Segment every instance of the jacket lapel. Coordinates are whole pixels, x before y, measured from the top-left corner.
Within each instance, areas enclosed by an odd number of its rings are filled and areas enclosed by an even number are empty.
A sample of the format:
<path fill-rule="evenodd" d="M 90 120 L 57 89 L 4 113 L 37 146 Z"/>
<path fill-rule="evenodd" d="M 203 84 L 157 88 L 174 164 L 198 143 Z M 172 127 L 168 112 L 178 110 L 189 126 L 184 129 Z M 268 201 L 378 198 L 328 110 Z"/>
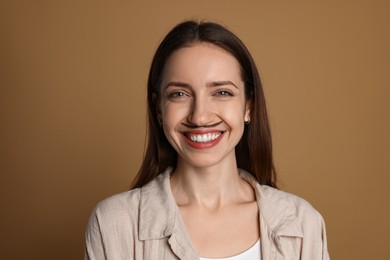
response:
<path fill-rule="evenodd" d="M 139 240 L 159 239 L 171 235 L 175 221 L 175 206 L 173 198 L 170 198 L 171 194 L 167 189 L 169 186 L 169 171 L 161 174 L 154 180 L 148 183 L 148 184 L 141 188 L 140 196 L 139 221 Z"/>
<path fill-rule="evenodd" d="M 199 258 L 195 251 L 191 241 L 188 236 L 184 229 L 184 228 L 185 227 L 180 224 L 177 228 L 179 230 L 175 230 L 171 236 L 169 237 L 168 242 L 170 245 L 172 250 L 179 259 L 192 260 L 199 260 Z"/>
<path fill-rule="evenodd" d="M 255 189 L 259 212 L 261 248 L 262 260 L 289 259 L 298 259 L 297 256 L 299 256 L 298 248 L 293 245 L 294 241 L 289 241 L 293 238 L 298 238 L 299 239 L 303 237 L 301 226 L 295 214 L 291 208 L 280 194 L 274 197 L 275 193 L 271 187 L 259 184 L 252 175 L 242 170 L 240 170 L 241 177 L 248 181 Z"/>
<path fill-rule="evenodd" d="M 171 169 L 168 170 L 156 177 L 157 178 L 141 188 L 139 223 L 139 240 L 149 240 L 167 238 L 168 236 L 168 242 L 173 252 L 179 259 L 194 260 L 199 260 L 190 239 L 187 234 L 177 206 L 171 192 L 170 183 L 170 177 Z"/>

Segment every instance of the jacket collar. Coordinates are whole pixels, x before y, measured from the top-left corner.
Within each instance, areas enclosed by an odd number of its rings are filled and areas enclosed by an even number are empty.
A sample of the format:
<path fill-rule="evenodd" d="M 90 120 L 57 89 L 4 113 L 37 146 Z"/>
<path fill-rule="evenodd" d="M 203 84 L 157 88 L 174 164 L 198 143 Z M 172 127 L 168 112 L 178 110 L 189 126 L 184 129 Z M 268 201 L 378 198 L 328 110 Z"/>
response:
<path fill-rule="evenodd" d="M 175 222 L 177 211 L 177 207 L 170 188 L 170 179 L 169 177 L 172 170 L 169 169 L 159 175 L 152 181 L 141 188 L 140 195 L 139 222 L 139 236 L 140 240 L 158 239 L 169 236 L 172 234 Z"/>
<path fill-rule="evenodd" d="M 159 175 L 152 181 L 140 189 L 140 197 L 139 220 L 139 240 L 145 240 L 160 239 L 169 236 L 168 241 L 173 251 L 180 259 L 199 260 L 191 241 L 185 230 L 185 226 L 180 214 L 171 190 L 170 183 L 170 175 L 173 169 L 169 168 L 163 173 Z"/>
<path fill-rule="evenodd" d="M 260 185 L 252 175 L 244 170 L 240 170 L 240 176 L 247 181 L 254 187 L 260 215 L 260 222 L 264 222 L 263 224 L 267 226 L 267 229 L 271 232 L 272 236 L 282 236 L 303 237 L 303 235 L 300 223 L 296 215 L 295 208 L 291 206 L 291 199 L 288 199 L 291 195 L 279 190 L 277 192 L 274 188 L 264 185 Z"/>
<path fill-rule="evenodd" d="M 139 240 L 160 239 L 166 237 L 170 237 L 169 242 L 173 248 L 178 248 L 174 251 L 179 251 L 186 255 L 186 259 L 193 259 L 196 255 L 194 250 L 188 251 L 188 247 L 193 248 L 185 228 L 171 190 L 170 183 L 170 174 L 173 169 L 168 169 L 142 188 L 141 187 L 140 195 L 139 222 Z M 244 170 L 240 170 L 240 176 L 251 184 L 254 188 L 259 209 L 259 218 L 261 230 L 262 250 L 264 254 L 270 246 L 266 245 L 273 242 L 279 248 L 278 242 L 280 237 L 286 236 L 297 237 L 303 237 L 301 226 L 296 216 L 295 210 L 288 201 L 287 194 L 281 191 L 275 192 L 275 189 L 258 183 L 253 176 Z M 267 241 L 271 238 L 274 241 Z"/>

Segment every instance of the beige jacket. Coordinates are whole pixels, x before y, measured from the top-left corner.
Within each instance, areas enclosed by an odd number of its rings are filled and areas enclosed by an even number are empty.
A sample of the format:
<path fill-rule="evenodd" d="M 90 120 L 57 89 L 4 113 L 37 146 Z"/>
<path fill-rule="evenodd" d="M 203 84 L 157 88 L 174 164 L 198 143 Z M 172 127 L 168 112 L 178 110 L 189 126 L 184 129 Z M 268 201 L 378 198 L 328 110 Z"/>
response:
<path fill-rule="evenodd" d="M 171 259 L 200 260 L 186 231 L 178 208 L 171 192 L 169 178 L 170 170 L 160 175 L 153 181 L 141 188 L 131 190 L 111 197 L 99 203 L 92 214 L 87 227 L 85 259 L 97 260 L 104 259 L 121 259 L 150 260 Z M 320 214 L 307 202 L 295 196 L 264 185 L 259 185 L 250 174 L 241 170 L 239 174 L 255 188 L 260 215 L 259 219 L 261 232 L 261 250 L 262 260 L 294 259 L 313 260 L 329 260 L 324 222 Z"/>

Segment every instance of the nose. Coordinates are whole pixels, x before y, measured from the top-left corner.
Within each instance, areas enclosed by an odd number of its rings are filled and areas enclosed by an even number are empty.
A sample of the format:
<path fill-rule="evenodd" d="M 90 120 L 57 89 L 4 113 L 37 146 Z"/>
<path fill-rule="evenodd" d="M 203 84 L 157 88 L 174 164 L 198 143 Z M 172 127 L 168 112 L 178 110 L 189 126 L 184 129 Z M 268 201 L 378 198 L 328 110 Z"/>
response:
<path fill-rule="evenodd" d="M 203 126 L 208 125 L 213 123 L 213 116 L 212 105 L 210 101 L 204 98 L 200 98 L 198 97 L 193 100 L 190 113 L 189 114 L 187 120 L 192 124 L 199 126 Z"/>

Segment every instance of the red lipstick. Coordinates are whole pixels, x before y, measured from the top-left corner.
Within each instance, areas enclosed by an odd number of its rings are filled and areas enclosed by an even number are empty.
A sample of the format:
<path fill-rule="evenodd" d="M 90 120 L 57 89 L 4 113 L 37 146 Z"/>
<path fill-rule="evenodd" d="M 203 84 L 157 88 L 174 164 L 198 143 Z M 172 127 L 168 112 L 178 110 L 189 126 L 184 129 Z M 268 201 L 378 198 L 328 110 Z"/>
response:
<path fill-rule="evenodd" d="M 191 147 L 197 149 L 203 149 L 210 148 L 218 144 L 223 137 L 224 133 L 223 131 L 197 131 L 196 130 L 192 131 L 183 133 L 183 137 L 187 144 Z"/>

